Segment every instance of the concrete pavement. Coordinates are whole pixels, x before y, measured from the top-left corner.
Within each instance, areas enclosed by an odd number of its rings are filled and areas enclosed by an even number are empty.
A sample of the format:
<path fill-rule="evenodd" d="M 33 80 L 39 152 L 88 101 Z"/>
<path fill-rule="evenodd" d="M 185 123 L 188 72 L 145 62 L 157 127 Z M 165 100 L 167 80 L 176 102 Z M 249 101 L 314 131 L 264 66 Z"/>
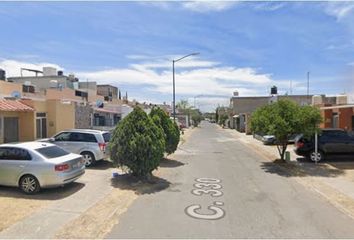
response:
<path fill-rule="evenodd" d="M 319 195 L 308 189 L 280 169 L 271 167 L 268 159 L 259 155 L 245 144 L 245 139 L 236 137 L 229 132 L 219 128 L 215 124 L 203 123 L 201 127 L 194 130 L 188 141 L 172 156 L 171 165 L 166 164 L 167 171 L 163 171 L 159 178 L 168 183 L 168 187 L 141 195 L 120 218 L 118 223 L 106 237 L 111 238 L 291 238 L 354 238 L 354 220 L 339 210 Z"/>
<path fill-rule="evenodd" d="M 78 217 L 91 207 L 104 198 L 113 189 L 110 183 L 111 175 L 111 169 L 105 167 L 108 163 L 102 162 L 95 168 L 86 170 L 86 174 L 75 182 L 63 188 L 45 190 L 41 194 L 45 196 L 45 191 L 51 192 L 56 191 L 58 192 L 57 196 L 51 204 L 1 232 L 0 233 L 0 239 L 27 238 L 33 238 L 37 239 L 42 238 L 54 238 L 57 231 L 71 221 Z M 61 193 L 66 196 L 61 197 Z"/>
<path fill-rule="evenodd" d="M 354 161 L 349 157 L 333 156 L 316 164 L 296 155 L 294 151 L 294 145 L 288 145 L 288 150 L 290 153 L 290 161 L 286 164 L 278 167 L 286 167 L 286 173 L 297 181 L 307 187 L 320 194 L 339 209 L 354 219 Z M 275 146 L 263 145 L 263 142 L 257 140 L 250 135 L 246 135 L 231 129 L 224 129 L 224 130 L 238 139 L 247 146 L 251 147 L 259 154 L 271 161 L 275 159 L 279 158 L 279 154 Z"/>

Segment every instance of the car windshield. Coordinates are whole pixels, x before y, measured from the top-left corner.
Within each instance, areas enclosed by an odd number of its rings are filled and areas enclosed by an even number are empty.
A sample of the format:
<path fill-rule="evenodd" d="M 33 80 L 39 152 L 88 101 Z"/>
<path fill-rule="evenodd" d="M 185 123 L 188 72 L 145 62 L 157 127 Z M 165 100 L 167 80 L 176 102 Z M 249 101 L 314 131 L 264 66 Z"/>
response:
<path fill-rule="evenodd" d="M 49 159 L 51 158 L 55 158 L 67 155 L 70 153 L 66 151 L 59 147 L 55 146 L 51 146 L 49 147 L 45 147 L 37 149 L 35 150 L 39 153 L 45 157 Z"/>
<path fill-rule="evenodd" d="M 105 142 L 109 142 L 111 137 L 111 133 L 107 132 L 108 133 L 103 133 L 103 137 Z"/>

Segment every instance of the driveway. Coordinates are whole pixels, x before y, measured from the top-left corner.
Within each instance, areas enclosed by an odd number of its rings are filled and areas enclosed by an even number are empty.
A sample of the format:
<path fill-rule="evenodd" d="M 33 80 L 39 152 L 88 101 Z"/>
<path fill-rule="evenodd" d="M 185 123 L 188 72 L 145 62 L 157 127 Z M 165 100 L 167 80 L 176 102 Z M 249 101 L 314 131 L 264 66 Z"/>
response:
<path fill-rule="evenodd" d="M 0 187 L 0 238 L 52 238 L 63 226 L 79 216 L 92 206 L 103 199 L 112 189 L 111 182 L 111 177 L 114 170 L 111 166 L 111 163 L 107 161 L 102 161 L 97 163 L 94 167 L 86 169 L 86 173 L 79 179 L 75 182 L 60 188 L 49 189 L 45 189 L 36 195 L 25 195 L 15 188 L 4 187 Z"/>

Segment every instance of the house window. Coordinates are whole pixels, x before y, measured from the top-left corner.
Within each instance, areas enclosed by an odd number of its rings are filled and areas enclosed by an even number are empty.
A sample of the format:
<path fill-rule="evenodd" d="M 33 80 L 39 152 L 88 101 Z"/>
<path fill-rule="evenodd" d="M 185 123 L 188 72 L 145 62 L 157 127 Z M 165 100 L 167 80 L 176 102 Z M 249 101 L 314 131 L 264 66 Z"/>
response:
<path fill-rule="evenodd" d="M 47 122 L 46 113 L 41 112 L 37 112 L 36 115 L 36 136 L 38 139 L 42 138 L 46 138 L 47 136 Z"/>
<path fill-rule="evenodd" d="M 22 87 L 22 91 L 25 93 L 35 93 L 35 87 L 31 85 L 23 85 Z"/>

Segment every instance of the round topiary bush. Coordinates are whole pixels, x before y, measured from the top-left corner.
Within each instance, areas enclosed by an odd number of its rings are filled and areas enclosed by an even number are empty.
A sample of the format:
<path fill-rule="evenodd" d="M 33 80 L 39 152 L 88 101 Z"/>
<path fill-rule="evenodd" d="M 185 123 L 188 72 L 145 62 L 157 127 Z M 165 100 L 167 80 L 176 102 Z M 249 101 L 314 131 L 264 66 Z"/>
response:
<path fill-rule="evenodd" d="M 154 124 L 153 120 L 139 107 L 137 107 L 117 125 L 113 133 L 110 145 L 111 155 L 111 160 L 120 167 L 124 166 L 128 168 L 134 176 L 141 177 L 147 177 L 151 175 L 152 171 L 158 167 L 164 153 L 165 146 L 164 135 L 162 129 Z"/>
<path fill-rule="evenodd" d="M 180 132 L 178 127 L 176 123 L 172 121 L 166 113 L 160 108 L 158 108 L 154 107 L 150 112 L 150 116 L 156 124 L 160 124 L 160 127 L 163 129 L 165 138 L 165 152 L 168 154 L 174 153 L 177 148 L 180 138 Z"/>

